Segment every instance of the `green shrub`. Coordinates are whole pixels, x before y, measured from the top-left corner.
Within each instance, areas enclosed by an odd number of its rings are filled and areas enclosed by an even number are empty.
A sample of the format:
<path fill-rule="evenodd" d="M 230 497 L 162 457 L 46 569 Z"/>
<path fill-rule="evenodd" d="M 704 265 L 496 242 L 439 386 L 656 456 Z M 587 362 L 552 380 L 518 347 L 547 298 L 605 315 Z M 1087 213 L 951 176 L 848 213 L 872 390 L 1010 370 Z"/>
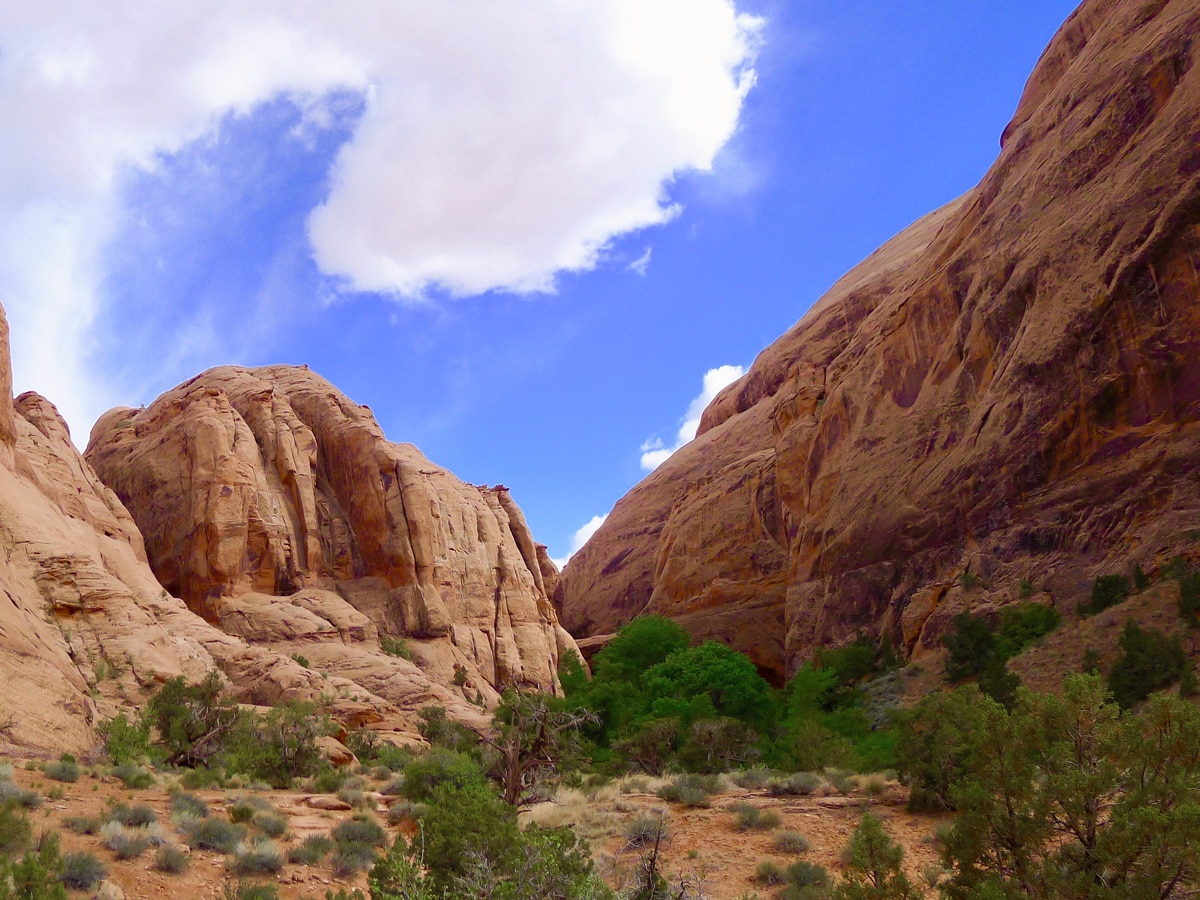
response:
<path fill-rule="evenodd" d="M 224 779 L 220 770 L 203 767 L 198 767 L 184 772 L 180 778 L 179 783 L 181 787 L 190 790 L 195 790 L 209 788 L 221 788 L 224 784 Z"/>
<path fill-rule="evenodd" d="M 120 860 L 125 860 L 139 857 L 150 845 L 149 839 L 143 834 L 127 831 L 125 827 L 115 822 L 111 822 L 102 827 L 101 833 L 102 843 L 115 854 L 116 858 Z"/>
<path fill-rule="evenodd" d="M 361 843 L 374 847 L 381 847 L 386 843 L 387 835 L 383 828 L 375 821 L 368 819 L 352 819 L 343 821 L 333 828 L 331 836 L 337 844 Z"/>
<path fill-rule="evenodd" d="M 773 846 L 779 853 L 798 854 L 806 852 L 810 849 L 810 843 L 808 839 L 798 832 L 792 831 L 781 831 L 774 836 Z"/>
<path fill-rule="evenodd" d="M 242 876 L 251 875 L 274 874 L 282 869 L 284 860 L 283 855 L 279 848 L 267 838 L 259 836 L 246 843 L 240 844 L 236 847 L 229 868 L 236 874 Z"/>
<path fill-rule="evenodd" d="M 731 777 L 733 781 L 738 787 L 748 790 L 761 790 L 767 786 L 771 778 L 770 770 L 762 768 L 753 768 L 734 772 Z"/>
<path fill-rule="evenodd" d="M 36 809 L 42 807 L 43 799 L 36 791 L 23 789 L 13 782 L 9 781 L 0 781 L 0 804 L 6 804 L 10 802 L 27 809 Z"/>
<path fill-rule="evenodd" d="M 770 860 L 763 860 L 757 865 L 754 878 L 757 883 L 767 886 L 776 886 L 784 884 L 786 880 L 785 872 L 775 863 Z"/>
<path fill-rule="evenodd" d="M 235 823 L 240 823 L 249 822 L 255 815 L 257 811 L 255 807 L 246 800 L 238 800 L 227 808 L 226 812 L 230 820 Z"/>
<path fill-rule="evenodd" d="M 1108 688 L 1121 708 L 1128 709 L 1144 700 L 1153 692 L 1169 685 L 1178 679 L 1189 663 L 1179 638 L 1172 638 L 1157 629 L 1144 630 L 1134 620 L 1127 620 L 1118 644 L 1123 653 L 1112 665 L 1108 678 Z"/>
<path fill-rule="evenodd" d="M 275 838 L 281 837 L 287 832 L 288 822 L 285 816 L 273 812 L 262 811 L 255 813 L 251 821 L 252 826 L 267 836 Z"/>
<path fill-rule="evenodd" d="M 434 748 L 425 754 L 413 760 L 404 770 L 403 797 L 415 802 L 427 802 L 438 788 L 444 785 L 463 790 L 485 784 L 484 774 L 474 759 L 465 754 L 440 748 Z"/>
<path fill-rule="evenodd" d="M 72 783 L 77 782 L 80 774 L 79 768 L 74 758 L 65 756 L 60 760 L 47 763 L 44 769 L 45 773 L 50 779 L 61 782 Z"/>
<path fill-rule="evenodd" d="M 420 820 L 427 811 L 427 805 L 405 801 L 401 801 L 391 805 L 388 810 L 387 818 L 389 824 L 396 825 L 406 820 Z"/>
<path fill-rule="evenodd" d="M 182 825 L 185 837 L 190 847 L 225 853 L 232 853 L 237 845 L 245 839 L 246 833 L 244 828 L 226 820 L 212 817 L 189 821 Z"/>
<path fill-rule="evenodd" d="M 314 834 L 307 837 L 298 845 L 290 849 L 288 853 L 288 861 L 292 863 L 312 866 L 321 862 L 336 846 L 335 842 L 326 835 Z"/>
<path fill-rule="evenodd" d="M 154 868 L 160 871 L 171 874 L 177 874 L 182 872 L 187 868 L 189 859 L 187 854 L 178 845 L 164 844 L 158 848 L 155 855 Z"/>
<path fill-rule="evenodd" d="M 630 820 L 624 827 L 623 834 L 629 847 L 634 848 L 639 848 L 651 846 L 658 842 L 666 839 L 668 832 L 667 819 L 665 815 L 640 815 Z"/>
<path fill-rule="evenodd" d="M 688 730 L 687 740 L 678 752 L 679 763 L 689 771 L 704 773 L 719 773 L 757 758 L 760 754 L 756 746 L 758 735 L 739 720 L 729 717 L 715 717 L 694 722 Z"/>
<path fill-rule="evenodd" d="M 1018 675 L 1009 671 L 1004 657 L 998 653 L 991 658 L 978 679 L 978 685 L 982 693 L 1008 709 L 1015 705 L 1017 697 L 1017 690 L 1020 686 L 1021 680 Z"/>
<path fill-rule="evenodd" d="M 1189 569 L 1179 576 L 1180 597 L 1177 605 L 1181 616 L 1191 627 L 1200 624 L 1200 569 Z"/>
<path fill-rule="evenodd" d="M 117 766 L 136 764 L 150 755 L 150 721 L 142 719 L 132 723 L 123 713 L 119 713 L 115 718 L 100 723 L 96 730 L 103 741 L 106 753 L 111 761 Z"/>
<path fill-rule="evenodd" d="M 922 895 L 908 880 L 902 868 L 903 849 L 888 836 L 879 819 L 870 813 L 865 813 L 846 850 L 846 867 L 843 879 L 833 896 L 839 900 L 913 900 Z"/>
<path fill-rule="evenodd" d="M 787 776 L 770 778 L 765 789 L 770 796 L 806 796 L 815 792 L 823 783 L 823 779 L 819 776 L 812 772 L 800 772 Z"/>
<path fill-rule="evenodd" d="M 91 889 L 107 876 L 107 870 L 101 861 L 92 854 L 87 852 L 65 854 L 62 858 L 59 876 L 61 882 L 70 889 L 82 891 Z"/>
<path fill-rule="evenodd" d="M 902 779 L 910 788 L 908 807 L 910 811 L 952 810 L 956 807 L 951 788 L 973 765 L 979 749 L 979 733 L 988 717 L 1002 708 L 981 694 L 976 686 L 968 685 L 949 692 L 939 692 L 926 696 L 912 709 L 901 714 L 898 721 L 899 739 L 897 747 L 898 767 Z"/>
<path fill-rule="evenodd" d="M 334 875 L 340 878 L 344 878 L 366 870 L 372 867 L 377 859 L 376 849 L 369 845 L 358 843 L 340 843 L 336 848 L 331 859 L 331 865 Z"/>
<path fill-rule="evenodd" d="M 827 872 L 822 866 L 805 861 L 798 861 L 788 866 L 785 872 L 785 879 L 789 889 L 823 888 L 829 885 L 829 876 Z"/>
<path fill-rule="evenodd" d="M 118 803 L 112 805 L 106 813 L 106 820 L 116 822 L 124 826 L 138 828 L 146 827 L 158 821 L 157 815 L 152 807 L 145 804 L 135 804 L 131 807 Z"/>
<path fill-rule="evenodd" d="M 689 807 L 698 807 L 705 808 L 710 806 L 710 796 L 718 790 L 719 782 L 716 777 L 691 773 L 675 777 L 672 781 L 658 789 L 655 794 L 662 799 Z"/>
<path fill-rule="evenodd" d="M 1120 603 L 1128 597 L 1130 590 L 1129 581 L 1124 575 L 1099 575 L 1093 583 L 1089 600 L 1079 607 L 1080 614 L 1084 616 L 1093 615 Z"/>
<path fill-rule="evenodd" d="M 275 707 L 265 716 L 247 714 L 242 716 L 226 737 L 222 747 L 221 759 L 228 773 L 239 773 L 277 788 L 289 788 L 294 778 L 311 776 L 319 771 L 322 761 L 316 740 L 331 730 L 329 719 L 312 703 L 286 702 Z"/>
<path fill-rule="evenodd" d="M 310 662 L 305 656 L 298 654 L 292 654 L 291 658 L 299 665 L 306 669 L 310 668 Z"/>
<path fill-rule="evenodd" d="M 996 632 L 995 650 L 997 654 L 1006 659 L 1015 656 L 1028 645 L 1055 630 L 1060 623 L 1060 614 L 1052 606 L 1031 602 L 1026 602 L 1007 607 L 1001 612 L 999 625 Z"/>
<path fill-rule="evenodd" d="M 125 787 L 131 789 L 146 789 L 152 787 L 156 781 L 154 775 L 148 770 L 140 766 L 130 763 L 125 763 L 115 767 L 112 771 L 113 775 L 121 780 Z"/>
<path fill-rule="evenodd" d="M 336 793 L 349 778 L 350 774 L 340 769 L 330 768 L 321 768 L 310 781 L 309 789 L 316 793 Z"/>
<path fill-rule="evenodd" d="M 99 817 L 77 816 L 64 818 L 63 824 L 70 831 L 76 834 L 85 835 L 94 835 L 99 833 L 104 823 Z"/>
<path fill-rule="evenodd" d="M 32 834 L 32 827 L 28 819 L 18 808 L 18 804 L 10 800 L 0 803 L 0 854 L 10 855 L 20 852 L 28 845 Z"/>
<path fill-rule="evenodd" d="M 413 660 L 413 655 L 410 647 L 407 641 L 403 639 L 397 639 L 384 635 L 380 635 L 380 642 L 381 649 L 385 654 L 411 661 Z"/>
<path fill-rule="evenodd" d="M 223 742 L 239 722 L 240 715 L 236 702 L 231 698 L 221 698 L 221 677 L 214 669 L 200 684 L 188 685 L 182 677 L 170 678 L 150 701 L 146 710 L 146 720 L 156 728 L 166 749 L 166 763 L 193 767 L 205 764 L 223 750 Z"/>
<path fill-rule="evenodd" d="M 279 900 L 277 888 L 273 885 L 267 884 L 257 884 L 240 880 L 235 884 L 226 884 L 223 891 L 224 900 Z"/>
<path fill-rule="evenodd" d="M 180 791 L 172 794 L 171 799 L 171 811 L 173 815 L 186 815 L 201 819 L 207 817 L 209 813 L 209 807 L 202 799 L 190 793 Z"/>
<path fill-rule="evenodd" d="M 952 621 L 952 630 L 941 639 L 948 652 L 945 666 L 947 677 L 954 682 L 976 675 L 983 671 L 995 648 L 995 638 L 986 620 L 966 611 L 957 615 Z"/>

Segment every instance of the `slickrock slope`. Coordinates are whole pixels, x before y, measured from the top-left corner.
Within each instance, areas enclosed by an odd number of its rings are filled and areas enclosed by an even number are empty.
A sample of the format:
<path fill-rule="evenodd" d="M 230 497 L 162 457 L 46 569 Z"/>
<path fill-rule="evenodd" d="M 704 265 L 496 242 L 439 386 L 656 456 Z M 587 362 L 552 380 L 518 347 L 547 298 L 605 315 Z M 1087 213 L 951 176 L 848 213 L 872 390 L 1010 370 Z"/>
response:
<path fill-rule="evenodd" d="M 763 668 L 780 676 L 819 645 L 851 638 L 857 629 L 887 634 L 910 655 L 933 649 L 954 613 L 967 606 L 987 610 L 1013 600 L 1022 577 L 1069 609 L 1096 572 L 1123 570 L 1138 561 L 1150 572 L 1175 553 L 1196 555 L 1200 504 L 1200 159 L 1199 0 L 1087 0 L 1062 28 L 1040 60 L 1003 139 L 999 158 L 976 189 L 904 231 L 843 278 L 797 325 L 761 354 L 748 374 L 717 397 L 705 413 L 699 436 L 621 500 L 600 530 L 567 566 L 557 598 L 564 624 L 577 636 L 609 632 L 642 609 L 670 614 L 700 636 L 716 635 L 751 653 Z"/>
<path fill-rule="evenodd" d="M 254 369 L 219 367 L 163 395 L 144 410 L 115 409 L 96 422 L 85 457 L 131 512 L 144 537 L 151 568 L 166 587 L 212 623 L 255 644 L 301 654 L 323 671 L 340 673 L 375 691 L 380 635 L 406 638 L 413 659 L 433 681 L 453 687 L 468 699 L 492 700 L 509 683 L 554 688 L 559 652 L 575 644 L 558 623 L 545 581 L 558 576 L 505 487 L 471 487 L 430 462 L 413 445 L 388 443 L 369 409 L 354 404 L 308 368 L 276 366 Z"/>
<path fill-rule="evenodd" d="M 308 613 L 306 622 L 336 641 L 323 654 L 349 658 L 323 677 L 315 660 L 311 670 L 270 648 L 255 645 L 211 625 L 162 588 L 147 563 L 142 538 L 125 507 L 80 456 L 53 404 L 31 392 L 12 401 L 7 322 L 0 308 L 0 549 L 0 753 L 89 753 L 98 745 L 93 726 L 119 709 L 139 707 L 161 681 L 179 674 L 198 681 L 214 667 L 222 672 L 237 698 L 246 703 L 269 705 L 285 699 L 312 700 L 331 698 L 332 713 L 348 728 L 368 722 L 403 739 L 417 739 L 414 712 L 423 705 L 438 703 L 457 719 L 478 726 L 484 717 L 456 691 L 432 682 L 414 663 L 361 649 L 374 634 L 368 621 L 313 591 L 290 598 L 294 609 Z M 339 677 L 343 671 L 361 678 Z"/>

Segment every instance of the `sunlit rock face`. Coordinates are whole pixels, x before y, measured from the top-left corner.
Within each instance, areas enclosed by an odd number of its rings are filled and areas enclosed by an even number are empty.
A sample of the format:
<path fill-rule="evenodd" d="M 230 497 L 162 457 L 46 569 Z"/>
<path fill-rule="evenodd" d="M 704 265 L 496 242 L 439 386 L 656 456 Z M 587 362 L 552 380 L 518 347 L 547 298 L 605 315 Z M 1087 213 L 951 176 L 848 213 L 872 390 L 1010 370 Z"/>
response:
<path fill-rule="evenodd" d="M 1195 64 L 1200 7 L 1198 0 L 1088 0 L 1067 21 L 1040 59 L 1004 137 L 998 160 L 975 189 L 908 228 L 853 270 L 708 407 L 698 436 L 628 494 L 564 571 L 557 598 L 563 622 L 576 636 L 608 633 L 642 610 L 667 613 L 699 636 L 720 638 L 749 653 L 764 671 L 780 677 L 819 646 L 848 639 L 861 629 L 917 656 L 935 647 L 955 612 L 1014 601 L 1022 578 L 1056 602 L 1077 596 L 1098 571 L 1126 570 L 1135 561 L 1151 572 L 1177 553 L 1196 558 L 1200 500 L 1200 74 Z"/>
<path fill-rule="evenodd" d="M 114 409 L 95 425 L 86 458 L 127 507 L 144 536 L 150 566 L 164 586 L 205 619 L 253 643 L 271 646 L 329 642 L 377 646 L 380 639 L 404 638 L 413 661 L 431 679 L 474 701 L 492 702 L 503 687 L 514 684 L 554 690 L 559 653 L 575 645 L 559 624 L 546 590 L 546 575 L 558 576 L 505 487 L 472 487 L 429 461 L 413 445 L 388 443 L 369 409 L 351 402 L 321 377 L 303 367 L 215 368 L 167 393 L 143 410 Z"/>

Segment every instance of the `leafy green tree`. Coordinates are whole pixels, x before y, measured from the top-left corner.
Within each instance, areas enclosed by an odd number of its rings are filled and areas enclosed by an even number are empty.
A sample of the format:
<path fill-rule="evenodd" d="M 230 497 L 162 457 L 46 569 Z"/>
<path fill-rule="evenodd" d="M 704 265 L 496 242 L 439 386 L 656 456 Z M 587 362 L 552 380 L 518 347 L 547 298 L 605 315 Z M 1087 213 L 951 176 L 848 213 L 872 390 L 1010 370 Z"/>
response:
<path fill-rule="evenodd" d="M 618 742 L 614 748 L 640 770 L 654 776 L 661 775 L 678 748 L 681 730 L 679 720 L 674 718 L 655 718 L 643 722 L 631 736 Z"/>
<path fill-rule="evenodd" d="M 922 895 L 908 880 L 902 869 L 903 849 L 888 836 L 879 819 L 870 813 L 865 813 L 847 848 L 847 865 L 845 874 L 833 892 L 833 900 L 914 900 Z"/>
<path fill-rule="evenodd" d="M 897 724 L 899 735 L 897 744 L 898 770 L 902 778 L 910 787 L 909 811 L 952 810 L 956 808 L 952 788 L 973 769 L 980 750 L 981 732 L 986 719 L 1001 707 L 989 698 L 984 697 L 975 685 L 966 685 L 951 691 L 927 695 L 912 709 L 900 715 Z"/>
<path fill-rule="evenodd" d="M 1156 629 L 1142 629 L 1134 620 L 1127 620 L 1118 644 L 1123 653 L 1112 665 L 1108 678 L 1108 687 L 1121 707 L 1128 709 L 1138 704 L 1155 691 L 1168 686 L 1179 678 L 1189 661 L 1178 638 L 1171 638 Z"/>
<path fill-rule="evenodd" d="M 103 741 L 107 755 L 115 765 L 135 764 L 150 756 L 150 722 L 141 716 L 135 721 L 130 721 L 123 712 L 113 718 L 103 722 L 97 727 L 97 731 Z"/>
<path fill-rule="evenodd" d="M 651 695 L 684 699 L 706 694 L 718 714 L 735 718 L 752 725 L 768 721 L 772 708 L 770 688 L 748 657 L 716 642 L 707 641 L 698 646 L 675 650 L 662 662 L 649 669 L 642 679 Z"/>
<path fill-rule="evenodd" d="M 718 773 L 749 763 L 761 755 L 755 746 L 759 736 L 739 720 L 728 717 L 717 717 L 693 722 L 689 730 L 687 740 L 678 753 L 680 763 L 689 771 L 705 773 Z"/>
<path fill-rule="evenodd" d="M 1130 590 L 1129 580 L 1125 576 L 1116 574 L 1098 576 L 1093 583 L 1089 599 L 1086 603 L 1081 604 L 1079 608 L 1080 613 L 1085 616 L 1093 615 L 1111 607 L 1123 601 L 1128 597 Z"/>
<path fill-rule="evenodd" d="M 981 727 L 979 750 L 952 791 L 960 812 L 944 845 L 944 858 L 954 873 L 942 890 L 951 899 L 1013 897 L 1097 898 L 1186 897 L 1200 888 L 1200 847 L 1193 838 L 1200 816 L 1200 712 L 1194 704 L 1162 696 L 1153 699 L 1142 716 L 1123 715 L 1096 676 L 1072 675 L 1064 681 L 1062 697 L 1022 691 L 1011 714 L 993 704 Z"/>
<path fill-rule="evenodd" d="M 593 669 L 596 673 L 610 678 L 615 676 L 636 681 L 645 672 L 653 666 L 663 662 L 674 652 L 687 648 L 691 642 L 689 634 L 680 626 L 664 616 L 650 615 L 637 617 L 624 626 L 612 640 L 595 656 Z"/>
<path fill-rule="evenodd" d="M 405 765 L 402 791 L 405 798 L 415 803 L 428 803 L 439 788 L 447 786 L 461 791 L 485 786 L 486 778 L 477 761 L 468 755 L 442 748 L 434 748 Z"/>
<path fill-rule="evenodd" d="M 316 742 L 318 738 L 332 732 L 332 722 L 314 703 L 288 702 L 275 707 L 265 716 L 244 712 L 237 724 L 224 739 L 220 758 L 229 772 L 240 772 L 268 782 L 278 788 L 289 787 L 294 778 L 312 776 L 321 765 L 321 754 Z"/>
<path fill-rule="evenodd" d="M 946 674 L 953 682 L 979 674 L 985 668 L 995 649 L 995 638 L 991 628 L 985 619 L 963 611 L 952 620 L 952 630 L 943 637 L 942 642 L 948 652 L 946 663 Z"/>
<path fill-rule="evenodd" d="M 200 684 L 188 685 L 182 676 L 168 680 L 148 704 L 147 716 L 158 732 L 160 742 L 166 747 L 168 764 L 193 767 L 205 764 L 220 752 L 224 741 L 240 720 L 236 702 L 231 698 L 221 698 L 221 679 L 214 669 Z"/>
<path fill-rule="evenodd" d="M 990 659 L 978 679 L 978 685 L 982 693 L 999 703 L 1007 709 L 1012 709 L 1016 702 L 1017 696 L 1017 690 L 1021 684 L 1021 678 L 1008 670 L 1005 658 L 997 652 Z"/>
<path fill-rule="evenodd" d="M 493 772 L 501 784 L 503 799 L 514 807 L 523 804 L 536 786 L 556 776 L 563 765 L 580 754 L 581 749 L 580 732 L 583 725 L 597 718 L 587 710 L 563 708 L 546 694 L 524 692 L 511 688 L 506 690 L 494 716 L 494 733 L 483 737 L 483 741 L 495 753 L 496 763 Z"/>

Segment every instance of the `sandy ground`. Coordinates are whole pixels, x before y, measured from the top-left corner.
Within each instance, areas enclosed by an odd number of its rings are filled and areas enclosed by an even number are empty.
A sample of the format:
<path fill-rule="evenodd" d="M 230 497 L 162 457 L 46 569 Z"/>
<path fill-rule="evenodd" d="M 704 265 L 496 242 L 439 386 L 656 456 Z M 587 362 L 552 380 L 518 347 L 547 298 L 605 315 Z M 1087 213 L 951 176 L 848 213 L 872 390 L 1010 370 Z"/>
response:
<path fill-rule="evenodd" d="M 865 779 L 845 795 L 827 786 L 807 797 L 770 797 L 766 791 L 737 788 L 727 778 L 707 809 L 666 803 L 653 793 L 666 779 L 629 778 L 589 790 L 561 790 L 552 802 L 542 804 L 523 814 L 523 820 L 548 825 L 570 825 L 591 844 L 599 870 L 615 888 L 628 884 L 639 863 L 640 851 L 627 845 L 627 825 L 637 817 L 664 815 L 669 835 L 661 846 L 662 869 L 670 880 L 688 878 L 713 900 L 775 896 L 780 889 L 758 883 L 753 876 L 761 861 L 770 859 L 783 869 L 799 858 L 822 865 L 835 875 L 842 871 L 841 854 L 866 808 L 879 816 L 889 834 L 905 848 L 905 867 L 915 884 L 925 885 L 924 875 L 938 868 L 934 832 L 943 819 L 904 812 L 905 790 L 891 781 L 881 790 L 880 779 L 867 791 Z M 65 819 L 77 816 L 101 816 L 110 803 L 147 804 L 155 810 L 173 842 L 184 843 L 170 823 L 170 777 L 145 790 L 130 790 L 100 769 L 82 774 L 76 783 L 56 783 L 19 760 L 8 760 L 14 767 L 13 781 L 45 798 L 42 808 L 28 812 L 36 834 L 56 829 L 64 852 L 90 851 L 103 861 L 112 880 L 128 898 L 218 898 L 239 879 L 228 871 L 225 854 L 192 850 L 186 871 L 170 875 L 153 869 L 153 848 L 134 860 L 119 861 L 101 843 L 98 835 L 76 835 L 65 826 Z M 289 820 L 288 834 L 277 842 L 285 852 L 309 834 L 327 832 L 353 812 L 317 810 L 308 805 L 312 794 L 297 791 L 193 790 L 219 815 L 239 797 L 253 796 L 266 801 Z M 281 898 L 324 898 L 327 890 L 366 888 L 366 875 L 337 879 L 327 861 L 314 867 L 286 863 L 281 873 L 259 879 L 275 884 Z M 769 829 L 737 830 L 735 805 L 746 804 L 779 812 L 781 823 Z M 810 849 L 800 854 L 779 852 L 773 843 L 781 831 L 796 831 L 807 839 Z M 378 802 L 374 808 L 382 824 L 387 810 Z M 383 783 L 368 780 L 367 789 L 379 789 Z"/>

